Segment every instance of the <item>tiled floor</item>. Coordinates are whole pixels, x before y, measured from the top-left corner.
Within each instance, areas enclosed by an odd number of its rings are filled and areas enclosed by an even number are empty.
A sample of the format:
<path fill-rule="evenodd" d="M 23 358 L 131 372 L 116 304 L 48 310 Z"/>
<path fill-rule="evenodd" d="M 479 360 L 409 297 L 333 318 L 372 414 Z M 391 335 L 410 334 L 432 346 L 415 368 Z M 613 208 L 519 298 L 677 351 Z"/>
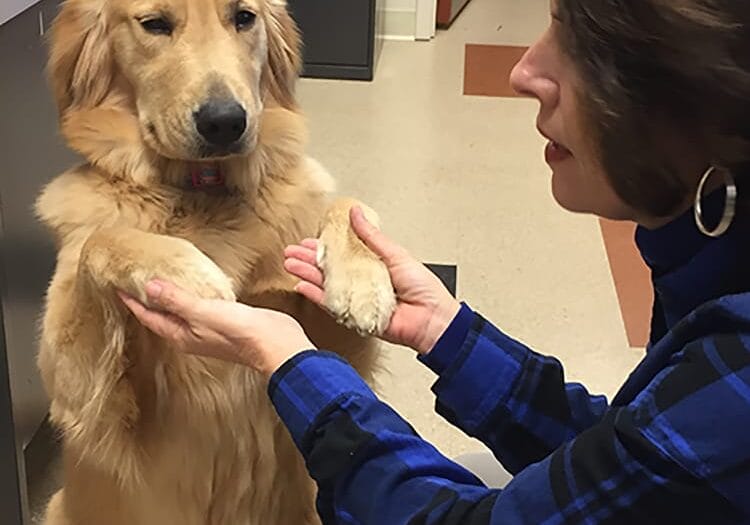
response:
<path fill-rule="evenodd" d="M 424 262 L 458 266 L 457 295 L 508 332 L 542 353 L 556 355 L 566 366 L 569 380 L 584 382 L 594 392 L 612 395 L 642 354 L 649 299 L 644 283 L 648 276 L 633 255 L 632 226 L 601 224 L 595 218 L 564 213 L 553 201 L 549 187 L 549 173 L 542 156 L 543 140 L 535 131 L 536 102 L 509 96 L 506 76 L 512 64 L 548 23 L 548 0 L 473 0 L 451 28 L 429 43 L 386 42 L 374 83 L 303 80 L 298 91 L 311 127 L 311 152 L 335 174 L 342 192 L 362 199 L 379 211 L 386 231 Z M 434 414 L 430 387 L 435 378 L 407 349 L 387 347 L 387 372 L 380 379 L 382 396 L 449 457 L 484 449 L 481 444 L 462 435 Z"/>
<path fill-rule="evenodd" d="M 643 353 L 630 347 L 599 222 L 595 218 L 564 213 L 553 201 L 549 187 L 549 170 L 543 160 L 543 140 L 535 132 L 536 102 L 507 96 L 506 74 L 519 50 L 497 52 L 484 46 L 527 47 L 548 23 L 548 0 L 473 0 L 451 28 L 429 43 L 387 42 L 374 83 L 360 84 L 305 79 L 300 86 L 301 99 L 312 128 L 312 152 L 337 176 L 341 192 L 364 199 L 382 214 L 384 229 L 422 260 L 459 265 L 458 295 L 502 328 L 542 353 L 555 355 L 565 363 L 569 379 L 584 382 L 594 392 L 612 395 Z M 388 348 L 389 373 L 382 378 L 382 395 L 424 435 L 449 456 L 481 450 L 483 446 L 452 428 L 433 413 L 434 398 L 429 389 L 435 378 L 406 349 Z M 464 74 L 475 72 L 505 85 L 486 94 L 499 96 L 467 96 L 473 83 Z M 620 236 L 619 250 L 632 255 L 632 239 Z M 485 56 L 472 58 L 472 49 L 479 49 Z M 480 58 L 481 65 L 465 63 L 468 54 L 469 60 Z M 619 261 L 624 256 L 616 251 L 608 255 Z"/>

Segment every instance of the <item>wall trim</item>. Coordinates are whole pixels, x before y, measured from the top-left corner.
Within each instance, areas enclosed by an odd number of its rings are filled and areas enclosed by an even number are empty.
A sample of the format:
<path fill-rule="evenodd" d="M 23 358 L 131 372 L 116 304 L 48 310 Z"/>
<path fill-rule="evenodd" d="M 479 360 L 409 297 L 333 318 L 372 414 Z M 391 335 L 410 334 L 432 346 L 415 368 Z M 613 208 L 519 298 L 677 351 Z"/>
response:
<path fill-rule="evenodd" d="M 383 40 L 390 41 L 415 42 L 417 40 L 414 36 L 402 35 L 383 35 Z"/>
<path fill-rule="evenodd" d="M 437 0 L 417 0 L 416 7 L 415 34 L 416 40 L 424 41 L 428 41 L 434 38 L 436 33 L 437 7 Z"/>

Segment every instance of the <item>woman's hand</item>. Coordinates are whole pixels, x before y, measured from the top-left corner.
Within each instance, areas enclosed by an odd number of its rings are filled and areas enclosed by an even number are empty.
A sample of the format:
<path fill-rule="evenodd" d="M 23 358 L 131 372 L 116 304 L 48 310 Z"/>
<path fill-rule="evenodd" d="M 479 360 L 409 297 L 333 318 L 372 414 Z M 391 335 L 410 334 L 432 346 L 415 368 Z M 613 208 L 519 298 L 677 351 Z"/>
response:
<path fill-rule="evenodd" d="M 247 306 L 236 302 L 200 299 L 169 283 L 154 280 L 146 286 L 149 306 L 144 305 L 136 299 L 121 292 L 120 296 L 129 309 L 142 324 L 186 353 L 215 358 L 248 366 L 269 377 L 285 362 L 299 352 L 314 348 L 299 324 L 288 315 L 274 311 Z"/>
<path fill-rule="evenodd" d="M 351 212 L 351 223 L 354 230 L 367 246 L 383 260 L 387 267 L 398 299 L 397 307 L 383 336 L 386 341 L 411 347 L 421 354 L 430 352 L 460 309 L 460 305 L 432 272 L 414 258 L 403 248 L 397 245 L 366 220 L 361 209 L 354 207 Z M 321 305 L 324 297 L 324 276 L 316 264 L 317 240 L 307 239 L 300 244 L 288 247 L 285 251 L 285 269 L 302 280 L 295 289 L 315 304 Z"/>

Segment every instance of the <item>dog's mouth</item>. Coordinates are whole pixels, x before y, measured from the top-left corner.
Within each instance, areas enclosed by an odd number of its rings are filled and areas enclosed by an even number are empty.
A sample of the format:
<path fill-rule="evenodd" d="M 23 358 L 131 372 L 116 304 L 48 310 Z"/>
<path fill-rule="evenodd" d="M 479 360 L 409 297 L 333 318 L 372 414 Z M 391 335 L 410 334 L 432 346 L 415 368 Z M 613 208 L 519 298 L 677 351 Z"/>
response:
<path fill-rule="evenodd" d="M 256 148 L 259 141 L 258 136 L 258 126 L 254 123 L 238 138 L 228 143 L 211 144 L 196 132 L 186 134 L 189 138 L 186 144 L 185 137 L 162 137 L 154 123 L 148 122 L 145 127 L 146 133 L 146 140 L 159 155 L 176 160 L 200 162 L 209 161 L 218 161 L 250 155 Z"/>
<path fill-rule="evenodd" d="M 257 145 L 258 139 L 257 134 L 254 130 L 249 132 L 246 136 L 228 145 L 218 145 L 210 144 L 203 140 L 199 141 L 197 160 L 221 160 L 234 157 L 247 155 L 253 152 Z"/>
<path fill-rule="evenodd" d="M 241 144 L 234 144 L 225 148 L 216 148 L 202 143 L 199 148 L 197 158 L 193 160 L 221 160 L 241 155 L 245 153 L 245 147 Z"/>

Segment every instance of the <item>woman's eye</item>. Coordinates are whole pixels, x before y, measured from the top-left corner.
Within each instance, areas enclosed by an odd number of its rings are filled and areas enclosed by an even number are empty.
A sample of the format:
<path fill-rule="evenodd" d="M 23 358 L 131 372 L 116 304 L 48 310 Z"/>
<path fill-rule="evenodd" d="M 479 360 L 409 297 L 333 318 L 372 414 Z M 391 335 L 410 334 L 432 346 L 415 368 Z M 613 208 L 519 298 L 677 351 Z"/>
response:
<path fill-rule="evenodd" d="M 149 33 L 157 35 L 171 35 L 173 30 L 173 26 L 167 19 L 163 18 L 152 18 L 150 19 L 141 20 L 140 23 L 144 30 Z"/>
<path fill-rule="evenodd" d="M 236 13 L 235 18 L 235 26 L 238 31 L 251 28 L 254 24 L 256 19 L 256 15 L 252 12 L 247 10 L 241 10 Z"/>

